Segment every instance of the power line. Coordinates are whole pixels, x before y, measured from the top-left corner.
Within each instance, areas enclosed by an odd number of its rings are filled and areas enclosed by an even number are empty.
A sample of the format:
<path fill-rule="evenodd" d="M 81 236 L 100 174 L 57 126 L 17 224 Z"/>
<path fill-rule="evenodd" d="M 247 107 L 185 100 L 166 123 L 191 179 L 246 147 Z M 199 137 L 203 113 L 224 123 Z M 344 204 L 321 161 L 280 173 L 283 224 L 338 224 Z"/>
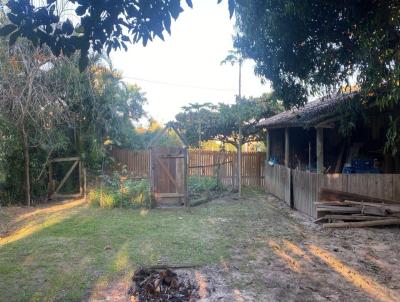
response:
<path fill-rule="evenodd" d="M 234 92 L 234 89 L 230 89 L 213 87 L 199 86 L 186 84 L 167 82 L 163 81 L 151 80 L 140 78 L 124 76 L 123 79 L 127 79 L 132 80 L 145 82 L 162 85 L 180 87 L 192 88 L 195 89 L 206 90 L 225 91 Z"/>

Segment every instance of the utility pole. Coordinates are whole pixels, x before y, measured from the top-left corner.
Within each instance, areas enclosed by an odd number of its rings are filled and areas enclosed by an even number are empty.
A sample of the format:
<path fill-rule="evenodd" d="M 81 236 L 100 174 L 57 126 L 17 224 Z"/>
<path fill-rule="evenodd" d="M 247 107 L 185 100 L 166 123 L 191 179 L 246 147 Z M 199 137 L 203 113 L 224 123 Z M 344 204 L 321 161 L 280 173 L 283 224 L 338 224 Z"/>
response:
<path fill-rule="evenodd" d="M 241 113 L 239 110 L 239 128 L 238 149 L 238 185 L 239 197 L 241 197 L 242 189 L 242 149 L 241 151 L 242 143 L 242 122 Z M 238 93 L 239 101 L 241 101 L 241 76 L 243 59 L 240 56 L 239 61 L 239 91 Z"/>
<path fill-rule="evenodd" d="M 239 197 L 241 196 L 242 186 L 241 179 L 242 181 L 242 172 L 241 168 L 242 162 L 242 154 L 241 150 L 242 142 L 242 117 L 239 109 L 238 115 L 239 123 L 238 127 L 239 132 L 238 136 L 237 149 L 238 150 L 237 155 L 237 175 L 238 185 Z M 224 64 L 228 62 L 232 64 L 232 66 L 238 63 L 239 67 L 239 85 L 238 90 L 237 101 L 241 102 L 241 98 L 242 96 L 241 91 L 242 79 L 242 71 L 243 59 L 238 52 L 234 51 L 229 51 L 228 56 L 220 64 Z M 233 184 L 235 179 L 233 178 Z"/>

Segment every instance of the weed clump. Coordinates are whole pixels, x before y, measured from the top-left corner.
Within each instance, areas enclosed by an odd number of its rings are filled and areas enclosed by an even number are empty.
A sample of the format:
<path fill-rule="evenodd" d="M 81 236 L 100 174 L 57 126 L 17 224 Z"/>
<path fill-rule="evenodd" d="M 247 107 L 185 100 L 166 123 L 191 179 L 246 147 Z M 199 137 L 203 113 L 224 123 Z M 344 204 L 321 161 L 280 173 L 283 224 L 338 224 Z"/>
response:
<path fill-rule="evenodd" d="M 122 177 L 117 173 L 115 172 L 112 177 L 103 176 L 103 184 L 99 187 L 91 190 L 88 194 L 88 201 L 89 205 L 105 208 L 115 208 L 119 207 L 130 208 L 151 208 L 152 206 L 149 189 L 149 183 L 147 179 L 135 180 L 125 178 L 127 177 Z"/>

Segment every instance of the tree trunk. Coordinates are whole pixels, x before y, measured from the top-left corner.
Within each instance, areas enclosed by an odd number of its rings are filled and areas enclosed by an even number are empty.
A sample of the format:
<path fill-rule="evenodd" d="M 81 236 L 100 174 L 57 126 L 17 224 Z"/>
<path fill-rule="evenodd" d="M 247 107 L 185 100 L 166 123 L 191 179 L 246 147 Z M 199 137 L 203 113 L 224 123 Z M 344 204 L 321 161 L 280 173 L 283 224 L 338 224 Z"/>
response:
<path fill-rule="evenodd" d="M 26 204 L 29 206 L 31 205 L 31 201 L 30 174 L 30 160 L 29 149 L 28 136 L 25 129 L 25 125 L 22 126 L 23 141 L 24 161 L 24 180 L 25 200 Z"/>

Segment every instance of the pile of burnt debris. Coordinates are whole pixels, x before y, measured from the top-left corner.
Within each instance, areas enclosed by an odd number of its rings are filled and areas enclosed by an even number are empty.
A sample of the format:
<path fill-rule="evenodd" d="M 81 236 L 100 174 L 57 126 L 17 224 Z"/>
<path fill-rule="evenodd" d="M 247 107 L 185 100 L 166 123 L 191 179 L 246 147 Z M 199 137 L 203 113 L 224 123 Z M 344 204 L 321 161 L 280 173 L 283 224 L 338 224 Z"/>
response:
<path fill-rule="evenodd" d="M 128 292 L 132 302 L 159 302 L 163 301 L 180 302 L 188 302 L 197 301 L 199 298 L 199 288 L 197 284 L 193 282 L 185 275 L 180 275 L 168 268 L 159 269 L 151 268 L 141 268 L 136 270 L 132 279 L 133 283 Z"/>

